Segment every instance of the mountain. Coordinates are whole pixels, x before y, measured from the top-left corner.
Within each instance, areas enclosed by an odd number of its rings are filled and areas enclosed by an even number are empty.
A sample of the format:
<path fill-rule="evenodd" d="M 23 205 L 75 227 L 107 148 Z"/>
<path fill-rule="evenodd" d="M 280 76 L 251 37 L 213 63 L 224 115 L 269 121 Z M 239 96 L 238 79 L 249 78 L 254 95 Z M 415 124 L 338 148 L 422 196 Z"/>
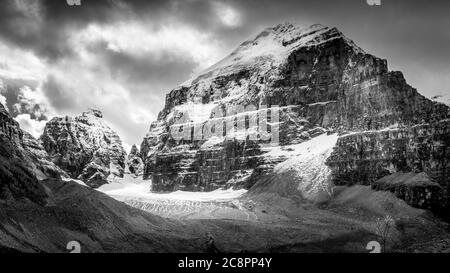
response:
<path fill-rule="evenodd" d="M 209 252 L 212 246 L 224 253 L 259 252 L 367 252 L 367 242 L 383 240 L 387 243 L 383 247 L 392 252 L 447 252 L 450 240 L 447 223 L 429 211 L 445 209 L 447 193 L 448 107 L 429 101 L 408 86 L 399 72 L 388 72 L 386 62 L 366 53 L 337 30 L 319 25 L 305 27 L 283 24 L 266 30 L 255 38 L 242 44 L 234 53 L 203 73 L 167 94 L 166 105 L 143 142 L 140 151 L 135 147 L 126 159 L 119 137 L 103 122 L 99 111 L 91 110 L 73 119 L 69 117 L 56 118 L 48 123 L 39 141 L 23 131 L 0 103 L 0 252 L 68 252 L 67 242 L 80 242 L 82 252 Z M 129 174 L 118 180 L 126 165 L 136 177 L 142 168 L 139 158 L 144 160 L 144 176 L 153 180 L 133 179 Z M 204 191 L 157 194 L 162 191 L 181 190 Z M 82 178 L 90 187 L 72 178 Z M 209 192 L 220 187 L 227 188 Z"/>
<path fill-rule="evenodd" d="M 138 149 L 136 145 L 133 145 L 127 158 L 127 161 L 128 171 L 136 177 L 144 175 L 143 174 L 143 169 L 144 167 L 142 158 Z"/>
<path fill-rule="evenodd" d="M 2 143 L 2 156 L 4 157 L 2 160 L 5 168 L 10 170 L 8 176 L 14 174 L 20 170 L 24 165 L 28 169 L 39 179 L 56 178 L 62 177 L 64 178 L 69 176 L 51 161 L 49 156 L 43 148 L 41 144 L 28 133 L 22 130 L 19 125 L 18 122 L 13 119 L 3 105 L 0 104 L 0 135 Z M 15 161 L 21 161 L 20 165 Z M 3 181 L 7 182 L 6 176 Z"/>
<path fill-rule="evenodd" d="M 50 156 L 51 160 L 73 178 L 84 181 L 88 185 L 95 188 L 107 183 L 109 177 L 123 177 L 126 158 L 126 154 L 122 146 L 121 140 L 117 133 L 112 130 L 102 119 L 102 113 L 97 110 L 91 109 L 74 118 L 70 117 L 55 117 L 46 124 L 43 135 L 40 138 L 44 148 Z"/>
<path fill-rule="evenodd" d="M 177 222 L 158 217 L 128 206 L 104 194 L 70 180 L 65 173 L 48 160 L 48 156 L 36 139 L 21 130 L 19 125 L 0 103 L 0 252 L 69 252 L 66 248 L 69 241 L 77 241 L 82 245 L 81 252 L 179 252 L 183 251 L 192 252 L 205 251 L 204 241 L 197 239 L 204 235 L 199 229 L 182 226 Z"/>
<path fill-rule="evenodd" d="M 371 185 L 385 176 L 396 173 L 426 173 L 432 181 L 438 183 L 442 188 L 429 194 L 421 195 L 417 199 L 430 198 L 445 206 L 449 195 L 448 151 L 449 143 L 449 107 L 425 98 L 407 83 L 401 72 L 388 70 L 387 61 L 367 53 L 335 28 L 319 25 L 304 27 L 287 23 L 266 29 L 254 38 L 243 43 L 231 54 L 199 75 L 177 87 L 166 96 L 165 106 L 142 142 L 141 153 L 145 160 L 144 178 L 152 178 L 152 191 L 208 191 L 223 187 L 252 189 L 257 181 L 277 181 L 266 177 L 280 175 L 281 166 L 291 156 L 303 158 L 300 145 L 323 135 L 338 135 L 326 141 L 331 150 L 318 150 L 306 158 L 317 160 L 318 168 L 309 168 L 311 172 L 296 173 L 297 193 L 313 200 L 322 200 L 322 195 L 335 185 Z M 414 183 L 407 183 L 413 193 L 424 192 Z M 410 205 L 420 206 L 430 202 L 414 201 Z M 324 189 L 311 196 L 310 188 Z M 312 183 L 305 187 L 299 182 Z M 405 194 L 392 190 L 400 197 Z M 312 180 L 307 177 L 322 177 Z"/>

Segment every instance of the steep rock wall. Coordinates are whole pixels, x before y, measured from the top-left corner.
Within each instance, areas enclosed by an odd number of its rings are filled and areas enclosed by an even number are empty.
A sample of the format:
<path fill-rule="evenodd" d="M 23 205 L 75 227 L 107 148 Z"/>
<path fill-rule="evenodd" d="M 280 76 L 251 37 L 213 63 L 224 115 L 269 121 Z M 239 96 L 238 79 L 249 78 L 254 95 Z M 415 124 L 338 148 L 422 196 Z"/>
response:
<path fill-rule="evenodd" d="M 100 111 L 96 110 L 90 110 L 75 118 L 69 117 L 55 117 L 46 124 L 41 140 L 45 149 L 53 162 L 64 170 L 73 178 L 82 180 L 91 187 L 98 187 L 108 182 L 109 175 L 122 177 L 124 173 L 126 152 L 124 150 L 119 136 L 107 125 L 102 120 L 102 115 Z"/>

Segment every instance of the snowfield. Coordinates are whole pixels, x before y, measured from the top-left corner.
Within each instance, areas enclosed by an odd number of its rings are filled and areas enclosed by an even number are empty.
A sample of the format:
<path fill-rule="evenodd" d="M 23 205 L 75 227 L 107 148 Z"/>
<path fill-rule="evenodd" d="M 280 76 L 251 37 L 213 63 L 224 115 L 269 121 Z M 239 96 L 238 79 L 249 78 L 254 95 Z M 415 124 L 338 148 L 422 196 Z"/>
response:
<path fill-rule="evenodd" d="M 134 178 L 129 175 L 125 175 L 125 177 L 121 179 L 116 178 L 112 183 L 104 185 L 97 190 L 106 194 L 117 200 L 125 203 L 131 206 L 163 217 L 176 218 L 214 219 L 219 218 L 246 220 L 257 220 L 256 216 L 242 209 L 241 202 L 237 199 L 248 191 L 244 190 L 234 190 L 230 189 L 226 190 L 220 189 L 210 192 L 193 192 L 179 191 L 168 193 L 154 193 L 150 191 L 152 181 L 139 178 Z"/>
<path fill-rule="evenodd" d="M 331 154 L 338 138 L 338 134 L 323 134 L 310 140 L 297 144 L 278 147 L 268 148 L 268 152 L 265 156 L 272 159 L 281 158 L 287 158 L 282 162 L 274 166 L 273 172 L 276 178 L 272 184 L 270 191 L 277 191 L 287 187 L 294 189 L 300 193 L 302 197 L 309 201 L 318 202 L 322 202 L 328 200 L 332 194 L 333 185 L 331 181 L 331 169 L 325 164 L 327 159 Z"/>
<path fill-rule="evenodd" d="M 230 189 L 226 190 L 220 189 L 210 192 L 195 192 L 179 191 L 168 193 L 154 193 L 150 191 L 151 184 L 151 180 L 143 180 L 140 178 L 134 178 L 126 174 L 123 179 L 115 179 L 115 182 L 104 185 L 97 190 L 118 199 L 127 198 L 138 198 L 142 200 L 166 199 L 171 200 L 197 201 L 199 202 L 222 201 L 234 199 L 239 197 L 244 194 L 247 190 L 234 190 Z"/>
<path fill-rule="evenodd" d="M 186 218 L 184 217 L 203 218 L 213 216 L 245 220 L 256 220 L 258 217 L 250 211 L 246 209 L 241 198 L 248 190 L 219 189 L 211 192 L 193 192 L 179 191 L 168 193 L 155 193 L 150 191 L 151 181 L 133 177 L 127 174 L 124 178 L 114 178 L 111 183 L 102 186 L 98 190 L 118 200 L 140 209 L 165 217 Z M 268 152 L 262 156 L 270 159 L 282 158 L 286 160 L 274 166 L 273 172 L 281 177 L 285 174 L 290 179 L 274 182 L 274 187 L 281 187 L 285 183 L 290 183 L 306 199 L 310 201 L 323 201 L 331 197 L 331 190 L 333 186 L 330 180 L 331 171 L 325 163 L 332 151 L 338 138 L 337 134 L 328 135 L 324 134 L 307 141 L 293 145 L 263 148 Z"/>

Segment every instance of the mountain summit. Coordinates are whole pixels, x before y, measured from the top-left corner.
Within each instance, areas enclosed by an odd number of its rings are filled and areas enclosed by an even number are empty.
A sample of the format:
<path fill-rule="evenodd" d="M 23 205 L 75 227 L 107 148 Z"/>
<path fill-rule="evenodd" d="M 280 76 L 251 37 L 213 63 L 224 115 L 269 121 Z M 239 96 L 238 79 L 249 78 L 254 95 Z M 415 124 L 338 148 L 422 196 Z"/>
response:
<path fill-rule="evenodd" d="M 285 155 L 296 156 L 295 152 L 304 149 L 296 146 L 326 133 L 330 135 L 339 134 L 339 139 L 327 138 L 324 148 L 331 144 L 331 150 L 325 150 L 316 156 L 301 157 L 297 160 L 315 160 L 315 165 L 319 166 L 297 176 L 294 192 L 309 199 L 321 199 L 332 185 L 370 184 L 387 175 L 398 172 L 426 172 L 432 180 L 442 185 L 444 189 L 433 193 L 433 201 L 447 195 L 449 183 L 445 151 L 448 146 L 449 110 L 447 106 L 428 100 L 407 83 L 401 72 L 389 72 L 387 61 L 366 53 L 337 29 L 316 24 L 306 27 L 285 23 L 266 29 L 254 38 L 242 43 L 233 53 L 187 82 L 168 93 L 164 109 L 160 112 L 158 120 L 153 123 L 141 146 L 141 154 L 145 161 L 144 176 L 152 179 L 152 191 L 168 191 L 183 190 L 208 191 L 222 187 L 247 188 L 256 187 L 255 183 L 270 175 L 281 175 L 275 171 L 290 169 L 281 166 L 287 159 Z M 251 137 L 254 133 L 257 137 L 264 136 L 261 128 L 267 125 L 268 133 L 279 133 L 279 147 L 265 147 L 264 142 Z M 418 198 L 409 202 L 414 205 L 430 204 Z M 239 128 L 239 124 L 245 124 L 245 128 Z M 215 131 L 214 137 L 207 133 Z M 299 165 L 292 161 L 292 167 Z"/>
<path fill-rule="evenodd" d="M 268 70 L 274 66 L 278 66 L 294 51 L 302 47 L 313 47 L 337 39 L 343 39 L 356 53 L 363 53 L 365 52 L 342 34 L 338 29 L 316 24 L 309 26 L 300 26 L 289 23 L 284 23 L 271 28 L 266 29 L 254 38 L 246 41 L 242 44 L 228 56 L 203 72 L 198 78 L 203 79 L 214 76 L 225 75 L 237 69 L 247 69 L 256 68 L 261 70 Z"/>

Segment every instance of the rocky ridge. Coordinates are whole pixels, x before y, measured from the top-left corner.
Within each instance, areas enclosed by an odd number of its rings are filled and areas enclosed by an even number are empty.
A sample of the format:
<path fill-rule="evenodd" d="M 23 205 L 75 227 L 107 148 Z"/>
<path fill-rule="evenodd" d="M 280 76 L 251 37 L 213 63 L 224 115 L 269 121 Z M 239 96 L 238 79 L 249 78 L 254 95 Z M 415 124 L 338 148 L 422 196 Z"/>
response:
<path fill-rule="evenodd" d="M 66 173 L 52 162 L 40 142 L 28 133 L 21 129 L 17 121 L 14 120 L 2 104 L 0 104 L 0 136 L 5 143 L 5 147 L 14 146 L 13 152 L 8 157 L 14 158 L 16 154 L 18 158 L 22 158 L 27 166 L 38 179 L 41 180 L 49 178 L 64 177 L 69 177 Z M 10 152 L 5 149 L 5 153 Z M 6 144 L 7 142 L 11 144 Z"/>
<path fill-rule="evenodd" d="M 84 181 L 88 185 L 95 188 L 109 182 L 107 178 L 118 177 L 123 177 L 126 158 L 126 154 L 122 146 L 121 138 L 102 120 L 102 112 L 91 109 L 74 118 L 68 116 L 62 117 L 55 117 L 46 124 L 43 134 L 40 139 L 53 162 L 64 170 L 73 178 Z"/>

